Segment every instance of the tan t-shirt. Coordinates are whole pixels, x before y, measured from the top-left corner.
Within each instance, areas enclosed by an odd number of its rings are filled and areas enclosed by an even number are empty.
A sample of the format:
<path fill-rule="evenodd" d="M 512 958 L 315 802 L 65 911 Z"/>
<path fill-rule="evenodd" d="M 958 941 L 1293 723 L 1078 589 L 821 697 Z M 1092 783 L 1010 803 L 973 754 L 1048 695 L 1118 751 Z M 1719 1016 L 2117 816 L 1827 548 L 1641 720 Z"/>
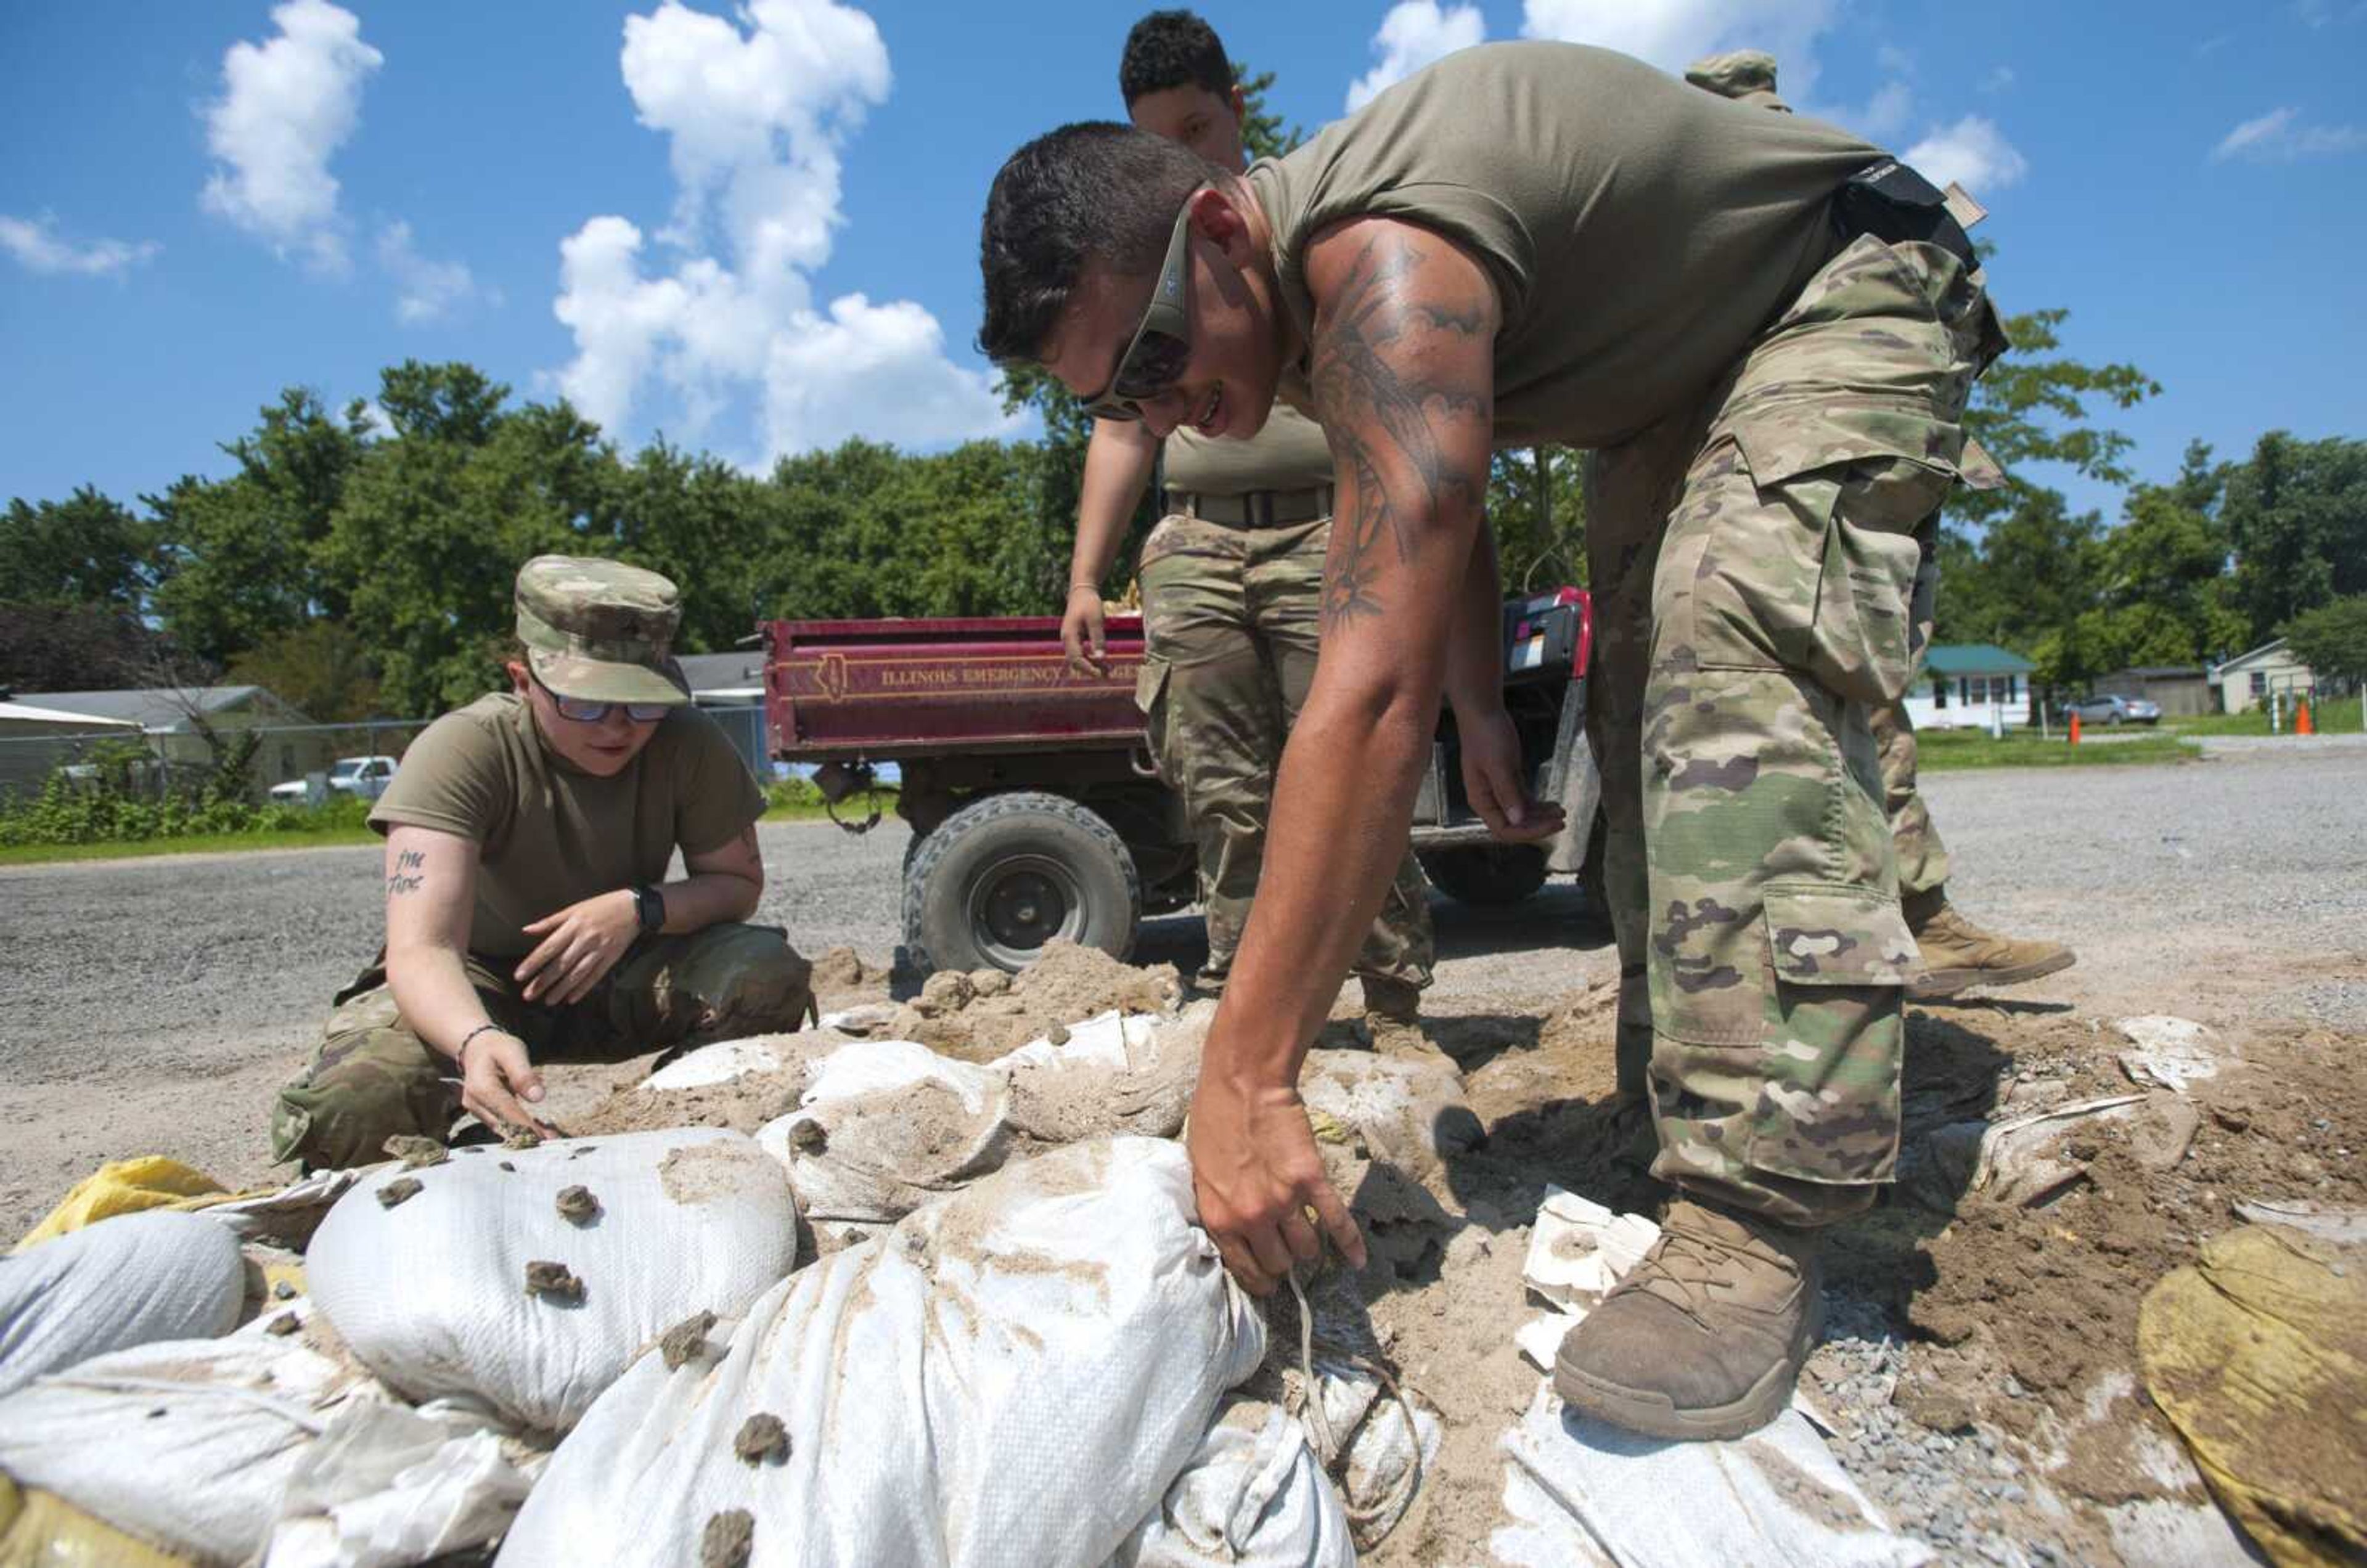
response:
<path fill-rule="evenodd" d="M 1286 403 L 1277 400 L 1265 425 L 1249 439 L 1210 438 L 1182 427 L 1166 438 L 1162 450 L 1163 483 L 1168 490 L 1214 495 L 1236 495 L 1261 491 L 1300 491 L 1333 483 L 1333 462 L 1320 425 Z"/>
<path fill-rule="evenodd" d="M 1883 156 L 1878 150 L 1824 123 L 1720 98 L 1618 53 L 1580 45 L 1535 41 L 1467 48 L 1415 74 L 1281 159 L 1259 161 L 1246 175 L 1271 224 L 1284 304 L 1308 334 L 1313 315 L 1303 271 L 1306 246 L 1328 224 L 1360 213 L 1390 216 L 1434 229 L 1465 245 L 1489 271 L 1501 295 L 1502 323 L 1494 347 L 1496 444 L 1612 446 L 1688 401 L 1728 368 L 1835 249 L 1829 198 L 1843 179 Z M 1302 367 L 1285 373 L 1283 393 L 1304 406 L 1308 395 Z"/>
<path fill-rule="evenodd" d="M 613 777 L 596 778 L 574 769 L 543 743 L 527 704 L 515 694 L 497 693 L 435 720 L 412 745 L 368 819 L 381 834 L 396 823 L 422 827 L 470 839 L 481 848 L 470 948 L 496 956 L 522 955 L 534 946 L 521 928 L 561 908 L 595 895 L 663 880 L 675 849 L 697 855 L 724 844 L 764 813 L 764 796 L 730 740 L 710 718 L 689 706 L 672 711 L 630 764 Z"/>

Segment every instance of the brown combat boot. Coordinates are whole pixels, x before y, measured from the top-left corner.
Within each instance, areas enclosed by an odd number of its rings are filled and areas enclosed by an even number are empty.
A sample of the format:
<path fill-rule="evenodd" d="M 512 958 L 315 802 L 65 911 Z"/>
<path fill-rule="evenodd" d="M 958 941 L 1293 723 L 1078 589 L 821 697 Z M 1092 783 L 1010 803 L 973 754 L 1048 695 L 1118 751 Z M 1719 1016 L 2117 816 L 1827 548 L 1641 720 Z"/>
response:
<path fill-rule="evenodd" d="M 1555 1391 L 1573 1408 L 1626 1429 L 1666 1439 L 1691 1440 L 1737 1438 L 1772 1420 L 1789 1402 L 1799 1369 L 1818 1340 L 1822 1320 L 1818 1233 L 1788 1228 L 1680 1199 L 1670 1206 L 1661 1235 L 1633 1270 L 1562 1340 L 1555 1368 Z"/>
<path fill-rule="evenodd" d="M 2061 971 L 2076 963 L 2076 954 L 2066 945 L 2050 942 L 2013 939 L 1990 933 L 1967 919 L 1948 902 L 1944 888 L 1933 888 L 1903 900 L 1901 908 L 1919 948 L 1923 968 L 1908 981 L 1908 996 L 1920 1000 L 1949 998 L 1971 987 L 2014 986 Z"/>

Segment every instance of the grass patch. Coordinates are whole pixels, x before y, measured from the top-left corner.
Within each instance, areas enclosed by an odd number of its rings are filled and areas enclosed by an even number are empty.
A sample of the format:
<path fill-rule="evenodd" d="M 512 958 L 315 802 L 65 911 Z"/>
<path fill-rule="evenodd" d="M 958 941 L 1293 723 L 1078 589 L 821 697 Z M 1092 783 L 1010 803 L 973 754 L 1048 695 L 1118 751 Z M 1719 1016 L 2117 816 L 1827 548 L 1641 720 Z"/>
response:
<path fill-rule="evenodd" d="M 1998 740 L 1978 730 L 1918 731 L 1918 770 L 1938 772 L 1990 768 L 2110 766 L 2180 762 L 2199 756 L 2199 750 L 2172 734 L 2145 734 L 2130 739 L 2071 746 L 2059 735 L 2050 739 L 2016 731 Z"/>
<path fill-rule="evenodd" d="M 2183 735 L 2271 735 L 2270 713 L 2262 709 L 2238 714 L 2213 714 L 2164 719 L 2163 728 Z M 2361 728 L 2361 697 L 2354 696 L 2311 703 L 2313 726 L 2318 733 L 2357 733 Z M 2284 717 L 2283 733 L 2291 734 L 2294 716 L 2289 707 Z"/>
<path fill-rule="evenodd" d="M 379 842 L 379 836 L 367 826 L 324 829 L 187 835 L 141 840 L 61 844 L 37 844 L 0 847 L 0 865 L 145 858 L 171 855 L 349 846 Z"/>

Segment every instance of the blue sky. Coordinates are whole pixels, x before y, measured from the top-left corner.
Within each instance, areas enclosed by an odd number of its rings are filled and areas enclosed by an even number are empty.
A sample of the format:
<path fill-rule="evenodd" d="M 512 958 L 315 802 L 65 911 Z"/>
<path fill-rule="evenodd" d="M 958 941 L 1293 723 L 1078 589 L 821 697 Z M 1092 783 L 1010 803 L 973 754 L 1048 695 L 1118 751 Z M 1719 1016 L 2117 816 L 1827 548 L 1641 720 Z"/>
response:
<path fill-rule="evenodd" d="M 746 464 L 856 433 L 918 446 L 1009 431 L 969 342 L 978 319 L 975 224 L 993 169 L 1020 141 L 1063 119 L 1116 115 L 1116 58 L 1135 7 L 1014 3 L 993 6 L 766 0 L 738 9 L 526 0 L 493 6 L 362 1 L 156 6 L 81 0 L 0 11 L 0 496 L 55 497 L 85 481 L 124 499 L 228 466 L 216 449 L 294 382 L 337 402 L 372 391 L 379 367 L 405 358 L 466 358 L 528 396 L 572 395 L 629 448 L 658 433 Z M 2367 107 L 2356 93 L 2367 0 L 2115 6 L 1890 0 L 1414 0 L 1410 5 L 1209 6 L 1238 57 L 1281 74 L 1274 106 L 1309 128 L 1342 112 L 1350 94 L 1462 42 L 1542 33 L 1620 46 L 1670 66 L 1710 47 L 1767 46 L 1782 56 L 1787 97 L 1965 180 L 1991 207 L 1992 288 L 2007 310 L 2067 306 L 2072 353 L 2141 365 L 2166 392 L 2124 416 L 2144 477 L 2167 477 L 2191 435 L 2239 456 L 2264 429 L 2366 436 Z M 2080 504 L 2111 505 L 2110 493 L 2072 486 Z"/>

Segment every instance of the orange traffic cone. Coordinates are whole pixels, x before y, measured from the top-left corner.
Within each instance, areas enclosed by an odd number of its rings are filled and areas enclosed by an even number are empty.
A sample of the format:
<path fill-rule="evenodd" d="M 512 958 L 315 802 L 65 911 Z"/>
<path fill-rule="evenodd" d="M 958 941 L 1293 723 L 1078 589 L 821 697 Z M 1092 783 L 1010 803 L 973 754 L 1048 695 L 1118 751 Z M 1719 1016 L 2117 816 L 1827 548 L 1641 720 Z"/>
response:
<path fill-rule="evenodd" d="M 2079 716 L 2076 710 L 2069 715 L 2068 743 L 2075 746 L 2079 743 L 2081 736 L 2081 723 Z"/>
<path fill-rule="evenodd" d="M 2310 736 L 2314 734 L 2314 729 L 2309 705 L 2305 698 L 2297 704 L 2294 731 L 2295 736 Z"/>

